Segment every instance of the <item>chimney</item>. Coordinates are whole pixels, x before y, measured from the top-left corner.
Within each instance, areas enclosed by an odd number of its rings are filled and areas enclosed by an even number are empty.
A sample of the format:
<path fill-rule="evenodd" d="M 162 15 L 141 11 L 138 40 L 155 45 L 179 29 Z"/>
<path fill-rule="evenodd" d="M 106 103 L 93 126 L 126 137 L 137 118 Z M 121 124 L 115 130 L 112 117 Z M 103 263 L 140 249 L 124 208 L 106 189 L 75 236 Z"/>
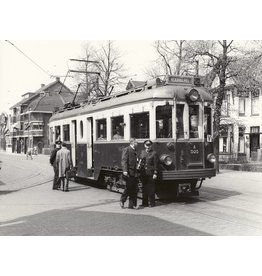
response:
<path fill-rule="evenodd" d="M 42 89 L 45 85 L 46 84 L 41 84 L 41 87 Z"/>
<path fill-rule="evenodd" d="M 56 81 L 60 81 L 60 77 L 56 77 Z"/>

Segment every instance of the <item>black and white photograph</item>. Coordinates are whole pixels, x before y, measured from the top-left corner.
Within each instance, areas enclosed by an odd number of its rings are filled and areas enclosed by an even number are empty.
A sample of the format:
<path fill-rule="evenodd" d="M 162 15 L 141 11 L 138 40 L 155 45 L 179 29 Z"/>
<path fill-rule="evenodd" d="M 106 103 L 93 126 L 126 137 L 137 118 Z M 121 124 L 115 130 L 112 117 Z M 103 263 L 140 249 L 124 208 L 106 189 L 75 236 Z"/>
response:
<path fill-rule="evenodd" d="M 239 33 L 217 32 L 185 35 L 177 22 L 167 26 L 164 35 L 155 20 L 150 26 L 137 22 L 142 16 L 123 16 L 123 7 L 118 18 L 116 11 L 106 19 L 85 28 L 81 25 L 74 35 L 77 24 L 48 24 L 53 30 L 40 35 L 44 24 L 27 34 L 13 33 L 15 27 L 11 24 L 11 36 L 6 30 L 0 41 L 0 239 L 7 254 L 3 259 L 8 260 L 5 270 L 5 275 L 29 275 L 34 269 L 36 275 L 52 275 L 48 267 L 39 268 L 38 251 L 42 259 L 46 257 L 57 274 L 61 265 L 65 275 L 88 275 L 148 273 L 155 275 L 173 273 L 205 275 L 238 274 L 258 275 L 257 265 L 252 267 L 244 256 L 256 256 L 251 260 L 258 261 L 257 251 L 253 246 L 261 244 L 262 222 L 262 39 Z M 26 253 L 31 256 L 35 267 L 25 274 L 25 264 L 18 260 L 23 270 L 9 269 L 12 259 L 12 248 L 16 248 L 15 258 L 28 246 Z M 110 33 L 112 27 L 132 18 L 135 22 L 117 32 Z M 35 21 L 35 15 L 24 22 L 24 30 Z M 203 20 L 200 26 L 189 25 L 187 29 L 203 30 Z M 59 16 L 50 8 L 47 17 Z M 172 14 L 167 6 L 160 11 Z M 116 268 L 109 271 L 106 267 L 114 264 Z M 201 14 L 188 13 L 197 19 Z M 164 14 L 158 23 L 163 27 Z M 98 11 L 91 8 L 85 15 Z M 228 20 L 225 31 L 233 23 Z M 148 27 L 149 35 L 142 35 Z M 67 20 L 78 20 L 78 15 Z M 79 271 L 89 264 L 85 271 Z M 62 35 L 53 36 L 61 31 Z"/>

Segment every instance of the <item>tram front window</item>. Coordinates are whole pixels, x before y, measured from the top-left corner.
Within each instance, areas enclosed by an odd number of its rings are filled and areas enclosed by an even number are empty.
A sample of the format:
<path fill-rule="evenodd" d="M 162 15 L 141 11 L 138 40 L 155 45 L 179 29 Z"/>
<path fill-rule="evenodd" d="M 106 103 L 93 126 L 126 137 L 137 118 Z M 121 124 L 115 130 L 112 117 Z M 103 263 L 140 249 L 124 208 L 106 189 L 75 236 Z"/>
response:
<path fill-rule="evenodd" d="M 177 104 L 176 107 L 176 129 L 177 139 L 181 138 L 185 138 L 184 135 L 185 134 L 184 131 L 184 105 L 182 104 Z"/>
<path fill-rule="evenodd" d="M 149 138 L 149 112 L 146 112 L 142 113 L 134 114 L 130 115 L 131 128 L 131 132 L 130 133 L 132 138 Z"/>
<path fill-rule="evenodd" d="M 170 105 L 167 105 L 163 106 L 158 106 L 156 109 L 156 137 L 159 138 L 172 138 L 172 108 Z"/>
<path fill-rule="evenodd" d="M 189 106 L 189 138 L 199 138 L 199 132 L 198 128 L 199 124 L 199 106 L 197 105 L 191 105 L 193 106 Z"/>
<path fill-rule="evenodd" d="M 211 108 L 205 106 L 204 109 L 204 135 L 205 139 L 210 140 L 212 126 L 211 123 Z"/>

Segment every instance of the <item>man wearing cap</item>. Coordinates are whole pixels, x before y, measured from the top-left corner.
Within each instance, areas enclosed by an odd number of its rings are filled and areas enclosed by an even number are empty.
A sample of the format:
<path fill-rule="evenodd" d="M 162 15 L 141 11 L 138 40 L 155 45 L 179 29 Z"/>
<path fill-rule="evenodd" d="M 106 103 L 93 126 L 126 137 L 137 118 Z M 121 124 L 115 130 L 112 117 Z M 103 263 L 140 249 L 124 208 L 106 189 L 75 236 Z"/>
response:
<path fill-rule="evenodd" d="M 137 207 L 137 192 L 138 176 L 136 168 L 137 164 L 137 154 L 136 150 L 137 146 L 137 142 L 136 139 L 132 138 L 130 140 L 130 145 L 123 150 L 121 163 L 122 165 L 123 174 L 124 178 L 126 181 L 126 187 L 122 195 L 120 200 L 120 204 L 121 208 L 124 208 L 124 204 L 128 197 L 129 199 L 129 204 L 128 208 L 133 209 Z"/>
<path fill-rule="evenodd" d="M 158 171 L 158 156 L 156 152 L 157 151 L 154 151 L 152 147 L 153 143 L 151 140 L 145 140 L 144 143 L 145 150 L 142 150 L 142 151 L 139 157 L 140 160 L 143 160 L 143 166 L 140 173 L 142 184 L 142 206 L 145 207 L 149 206 L 150 207 L 154 207 L 155 205 L 155 193 L 156 183 Z"/>
<path fill-rule="evenodd" d="M 54 146 L 54 148 L 52 152 L 51 151 L 50 159 L 50 163 L 53 167 L 54 171 L 53 188 L 53 190 L 58 189 L 60 185 L 59 177 L 59 173 L 58 168 L 56 162 L 55 163 L 57 153 L 61 148 L 61 141 L 57 141 Z"/>

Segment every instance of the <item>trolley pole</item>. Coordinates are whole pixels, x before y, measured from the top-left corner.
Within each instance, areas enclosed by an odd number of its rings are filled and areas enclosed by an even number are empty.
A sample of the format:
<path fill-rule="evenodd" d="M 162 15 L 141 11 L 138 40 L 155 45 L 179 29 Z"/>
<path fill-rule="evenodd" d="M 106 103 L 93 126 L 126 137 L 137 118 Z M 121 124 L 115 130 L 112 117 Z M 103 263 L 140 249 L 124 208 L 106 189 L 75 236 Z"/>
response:
<path fill-rule="evenodd" d="M 81 59 L 70 59 L 70 61 L 80 62 L 84 62 L 85 64 L 85 69 L 86 69 L 85 71 L 81 70 L 68 70 L 71 72 L 76 73 L 85 74 L 86 84 L 86 90 L 88 99 L 89 101 L 90 96 L 90 92 L 88 88 L 88 75 L 90 74 L 94 74 L 98 76 L 100 76 L 100 72 L 94 71 L 89 71 L 87 70 L 88 66 L 88 63 L 91 63 L 96 65 L 100 63 L 97 61 Z"/>

